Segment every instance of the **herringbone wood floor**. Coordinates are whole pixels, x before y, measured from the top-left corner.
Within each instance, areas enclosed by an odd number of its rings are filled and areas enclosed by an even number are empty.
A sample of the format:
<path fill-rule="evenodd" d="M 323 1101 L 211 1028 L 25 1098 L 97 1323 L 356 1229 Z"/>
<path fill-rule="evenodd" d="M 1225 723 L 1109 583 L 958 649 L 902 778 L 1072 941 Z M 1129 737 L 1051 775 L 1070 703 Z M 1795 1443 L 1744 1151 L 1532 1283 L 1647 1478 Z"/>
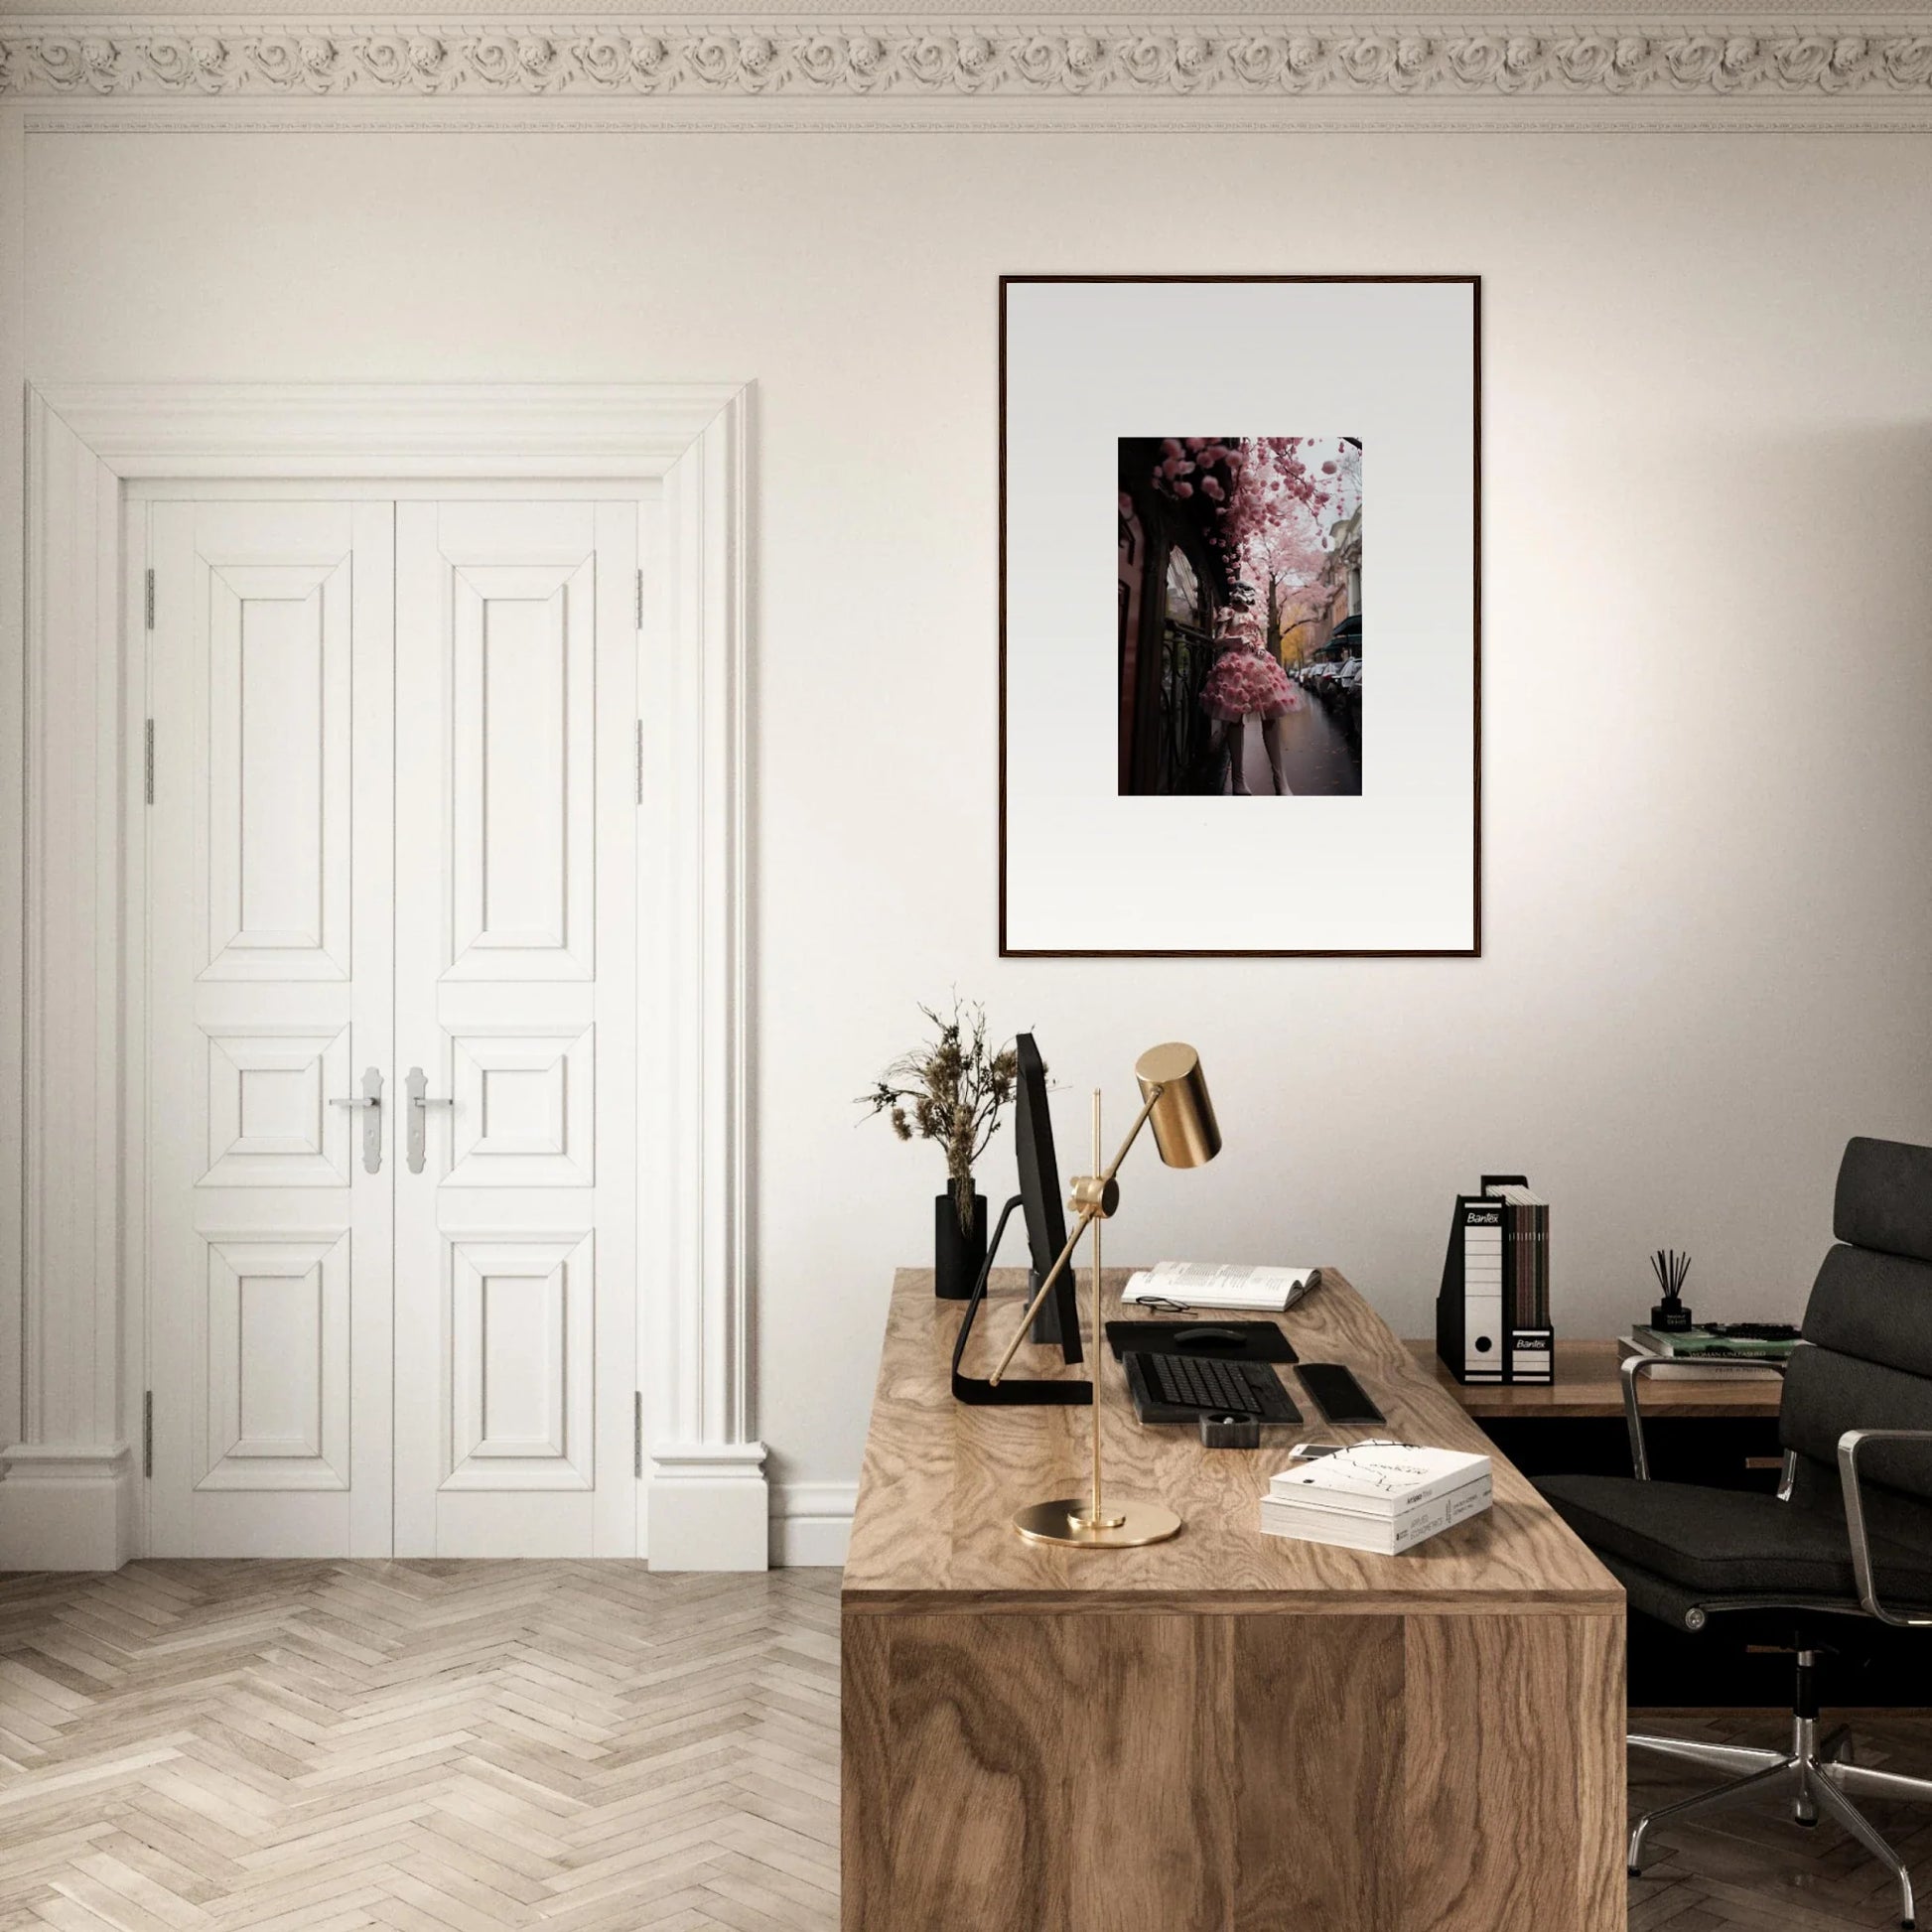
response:
<path fill-rule="evenodd" d="M 655 1577 L 628 1563 L 142 1563 L 110 1577 L 0 1579 L 0 1930 L 281 1932 L 485 1932 L 500 1927 L 827 1932 L 837 1924 L 837 1573 L 820 1570 L 748 1577 Z M 1880 1872 L 1829 1826 L 1802 1833 L 1765 1808 L 1661 1837 L 1650 1873 L 1632 1883 L 1631 1932 L 1820 1932 L 1889 1924 L 1892 1895 Z M 1932 1717 L 1877 1714 L 1860 1723 L 1863 1761 L 1932 1769 Z M 1871 1813 L 1932 1886 L 1932 1812 L 1873 1805 Z M 1709 1714 L 1665 1720 L 1708 1734 L 1776 1741 L 1776 1716 Z M 1640 1756 L 1632 1761 L 1634 1802 L 1659 1803 L 1697 1781 Z"/>
<path fill-rule="evenodd" d="M 820 1570 L 748 1577 L 653 1577 L 633 1563 L 162 1563 L 100 1577 L 12 1579 L 0 1588 L 0 1928 L 343 1932 L 366 1926 L 429 1932 L 516 1926 L 799 1932 L 837 1921 L 837 1573 Z"/>
<path fill-rule="evenodd" d="M 1826 1932 L 1830 1929 L 1897 1927 L 1897 1889 L 1889 1874 L 1832 1825 L 1799 1828 L 1774 1800 L 1719 1815 L 1707 1823 L 1652 1834 L 1643 1876 L 1630 1881 L 1630 1932 L 1713 1932 L 1713 1928 L 1753 1928 L 1757 1932 Z M 1917 1776 L 1932 1775 L 1932 1712 L 1916 1711 L 1830 1712 L 1825 1727 L 1849 1719 L 1856 1732 L 1859 1762 Z M 1911 1867 L 1921 1925 L 1932 1924 L 1932 1806 L 1885 1803 L 1861 1796 L 1857 1803 Z M 1790 1716 L 1767 1712 L 1633 1713 L 1639 1728 L 1781 1748 L 1789 1742 Z M 1721 1780 L 1711 1774 L 1640 1750 L 1629 1759 L 1632 1813 L 1688 1796 Z"/>

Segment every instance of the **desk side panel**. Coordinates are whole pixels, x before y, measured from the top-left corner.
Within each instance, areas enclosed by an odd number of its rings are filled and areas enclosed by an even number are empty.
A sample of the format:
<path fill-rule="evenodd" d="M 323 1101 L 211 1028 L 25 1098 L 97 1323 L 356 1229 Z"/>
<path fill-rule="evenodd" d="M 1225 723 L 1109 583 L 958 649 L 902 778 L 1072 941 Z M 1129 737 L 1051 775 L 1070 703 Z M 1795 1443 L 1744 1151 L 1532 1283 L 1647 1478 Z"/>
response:
<path fill-rule="evenodd" d="M 1403 1619 L 1394 1616 L 1245 1617 L 1220 1619 L 1231 1634 L 1234 1665 L 1228 1716 L 1236 1762 L 1234 1932 L 1289 1932 L 1289 1928 L 1321 1928 L 1321 1932 L 1390 1932 L 1401 1924 L 1406 1657 Z"/>
<path fill-rule="evenodd" d="M 1064 1727 L 1067 1693 L 1065 1648 L 1051 1623 L 966 1616 L 880 1618 L 844 1618 L 846 1657 L 859 1656 L 864 1718 L 848 1725 L 843 1777 L 844 1932 L 950 1932 L 963 1927 L 1069 1932 L 1069 1789 L 1086 1768 Z"/>
<path fill-rule="evenodd" d="M 844 1616 L 841 1621 L 841 1891 L 843 1932 L 887 1932 L 886 1912 L 890 1898 L 891 1845 L 890 1620 Z"/>
<path fill-rule="evenodd" d="M 1620 1932 L 1625 1922 L 1624 1617 L 1615 1615 L 1571 1617 L 1414 1616 L 1405 1619 L 1407 1746 L 1404 1771 L 1405 1885 L 1400 1926 L 1407 1932 L 1485 1927 L 1491 1932 L 1548 1932 L 1563 1926 L 1582 1932 Z"/>
<path fill-rule="evenodd" d="M 1007 1615 L 846 1616 L 845 1929 L 855 1932 L 1608 1932 L 1622 1923 L 1621 1617 L 1187 1616 L 1123 1612 L 1034 1620 Z"/>

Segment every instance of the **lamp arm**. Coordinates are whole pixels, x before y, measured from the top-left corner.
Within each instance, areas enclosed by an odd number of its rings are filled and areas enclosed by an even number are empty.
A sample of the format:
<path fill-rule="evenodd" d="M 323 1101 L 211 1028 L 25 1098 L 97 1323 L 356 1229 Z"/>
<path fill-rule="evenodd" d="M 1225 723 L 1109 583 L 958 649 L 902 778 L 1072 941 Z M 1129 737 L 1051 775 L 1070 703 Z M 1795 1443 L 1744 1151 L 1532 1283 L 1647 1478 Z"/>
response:
<path fill-rule="evenodd" d="M 1097 1204 L 1082 1207 L 1063 1247 L 1035 1293 L 1002 1358 L 987 1380 L 996 1387 L 1006 1372 L 1045 1299 L 1069 1263 L 1082 1235 L 1093 1221 L 1102 1217 L 1102 1208 Z M 1096 1178 L 1100 1189 L 1112 1184 L 1119 1170 L 1165 1089 L 1157 1085 L 1147 1099 L 1105 1173 Z M 1101 1338 L 1096 1334 L 1093 1345 L 1098 1350 Z"/>
<path fill-rule="evenodd" d="M 1059 1254 L 1022 1317 L 1018 1328 L 1001 1359 L 988 1378 L 989 1385 L 997 1386 L 1004 1376 L 1043 1302 L 1067 1266 L 1080 1238 L 1097 1215 L 1097 1209 L 1083 1209 Z"/>
<path fill-rule="evenodd" d="M 1165 1086 L 1157 1085 L 1146 1096 L 1144 1105 L 1137 1116 L 1105 1173 L 1099 1177 L 1104 1184 L 1113 1181 L 1131 1149 L 1166 1090 Z"/>

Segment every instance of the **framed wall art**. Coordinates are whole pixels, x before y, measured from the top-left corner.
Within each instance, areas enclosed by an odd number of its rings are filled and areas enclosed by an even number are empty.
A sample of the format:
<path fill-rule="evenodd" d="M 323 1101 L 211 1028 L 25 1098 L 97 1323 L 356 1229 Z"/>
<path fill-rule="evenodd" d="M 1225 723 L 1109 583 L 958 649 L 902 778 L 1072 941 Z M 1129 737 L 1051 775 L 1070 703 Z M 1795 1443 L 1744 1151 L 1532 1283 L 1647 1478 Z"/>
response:
<path fill-rule="evenodd" d="M 1001 280 L 1001 953 L 1011 955 L 1474 955 L 1480 951 L 1479 634 L 1479 277 L 1012 277 Z M 1104 517 L 1115 514 L 1116 571 L 1106 576 Z"/>

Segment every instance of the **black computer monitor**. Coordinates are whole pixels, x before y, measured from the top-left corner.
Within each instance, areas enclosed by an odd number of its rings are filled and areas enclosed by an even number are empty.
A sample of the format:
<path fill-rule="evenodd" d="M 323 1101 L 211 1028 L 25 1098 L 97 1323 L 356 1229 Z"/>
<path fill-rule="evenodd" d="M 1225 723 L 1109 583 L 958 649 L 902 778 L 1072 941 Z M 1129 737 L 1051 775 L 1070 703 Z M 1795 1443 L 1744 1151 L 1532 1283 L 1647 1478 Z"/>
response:
<path fill-rule="evenodd" d="M 1030 1295 L 1035 1293 L 1065 1245 L 1066 1231 L 1050 1115 L 1045 1067 L 1032 1034 L 1016 1035 L 1017 1075 L 1016 1102 L 1016 1152 L 1020 1186 L 1031 1256 Z M 1082 1361 L 1082 1346 L 1077 1314 L 1073 1270 L 1065 1270 L 1035 1321 L 1031 1337 L 1035 1343 L 1058 1344 L 1066 1363 Z"/>
<path fill-rule="evenodd" d="M 1030 1244 L 1030 1302 L 1065 1244 L 1066 1233 L 1052 1134 L 1044 1065 L 1031 1034 L 1016 1038 L 1016 1152 L 1020 1190 L 1003 1208 L 981 1273 L 963 1312 L 953 1347 L 951 1385 L 958 1401 L 979 1405 L 1082 1405 L 1092 1402 L 1091 1382 L 1007 1376 L 998 1383 L 965 1373 L 964 1361 L 1002 1236 L 1016 1207 L 1023 1212 Z M 1083 1360 L 1072 1268 L 1063 1272 L 1035 1321 L 1029 1338 L 1059 1347 L 1063 1361 L 1072 1365 Z"/>

